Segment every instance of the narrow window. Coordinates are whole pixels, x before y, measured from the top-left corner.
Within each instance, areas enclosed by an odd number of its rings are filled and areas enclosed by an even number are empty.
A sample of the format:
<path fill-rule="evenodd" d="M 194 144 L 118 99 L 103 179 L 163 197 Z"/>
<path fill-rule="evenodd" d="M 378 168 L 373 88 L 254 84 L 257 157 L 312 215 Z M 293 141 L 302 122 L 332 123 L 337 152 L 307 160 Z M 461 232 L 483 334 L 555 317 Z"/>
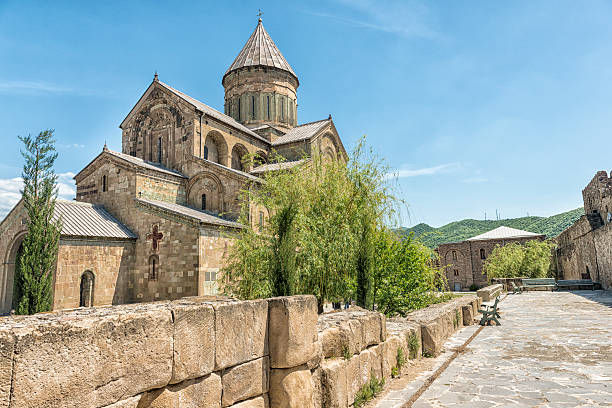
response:
<path fill-rule="evenodd" d="M 270 120 L 270 96 L 267 96 L 267 119 Z"/>
<path fill-rule="evenodd" d="M 157 154 L 158 158 L 157 162 L 161 164 L 162 160 L 162 139 L 160 136 L 157 141 Z"/>
<path fill-rule="evenodd" d="M 480 251 L 480 256 L 481 260 L 485 260 L 486 258 L 485 250 L 481 248 Z"/>
<path fill-rule="evenodd" d="M 456 251 L 452 251 L 452 258 L 453 260 L 457 260 L 457 255 Z"/>
<path fill-rule="evenodd" d="M 148 275 L 149 280 L 157 280 L 159 275 L 159 259 L 157 255 L 152 255 L 149 259 L 149 277 Z"/>
<path fill-rule="evenodd" d="M 264 223 L 264 215 L 263 211 L 260 211 L 259 214 L 259 226 L 262 227 L 263 227 Z"/>
<path fill-rule="evenodd" d="M 241 120 L 241 100 L 239 97 L 238 102 L 238 120 Z"/>
<path fill-rule="evenodd" d="M 79 307 L 92 307 L 94 299 L 93 297 L 94 293 L 94 276 L 92 272 L 87 271 L 82 274 L 81 278 L 80 287 L 80 300 Z"/>
<path fill-rule="evenodd" d="M 255 117 L 255 96 L 252 96 L 251 100 L 252 104 L 251 103 L 252 107 L 252 118 L 254 121 Z"/>
<path fill-rule="evenodd" d="M 459 270 L 455 269 L 454 272 L 454 276 L 457 277 L 459 276 Z"/>
<path fill-rule="evenodd" d="M 284 100 L 281 96 L 281 120 L 284 120 Z"/>
<path fill-rule="evenodd" d="M 102 191 L 105 192 L 107 191 L 107 176 L 105 175 L 103 175 L 102 180 Z"/>
<path fill-rule="evenodd" d="M 206 210 L 206 194 L 202 194 L 201 197 L 201 208 L 202 210 Z"/>
<path fill-rule="evenodd" d="M 205 145 L 204 148 L 204 159 L 208 160 L 208 146 Z"/>
<path fill-rule="evenodd" d="M 151 268 L 151 270 L 150 279 L 155 280 L 157 270 L 156 269 L 156 259 L 152 259 Z"/>

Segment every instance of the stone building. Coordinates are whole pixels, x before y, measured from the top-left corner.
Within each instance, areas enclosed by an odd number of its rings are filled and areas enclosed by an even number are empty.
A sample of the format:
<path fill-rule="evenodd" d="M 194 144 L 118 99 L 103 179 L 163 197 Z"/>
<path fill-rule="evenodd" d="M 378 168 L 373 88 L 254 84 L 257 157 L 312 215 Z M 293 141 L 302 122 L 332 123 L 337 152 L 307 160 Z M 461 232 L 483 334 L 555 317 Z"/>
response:
<path fill-rule="evenodd" d="M 122 152 L 115 152 L 106 148 L 76 175 L 76 202 L 58 200 L 56 215 L 63 223 L 54 282 L 54 309 L 83 306 L 150 301 L 216 293 L 218 272 L 231 242 L 231 234 L 242 226 L 236 222 L 241 209 L 241 190 L 256 187 L 268 171 L 293 166 L 316 151 L 327 159 L 347 158 L 346 153 L 330 115 L 327 119 L 298 125 L 297 97 L 298 77 L 266 31 L 260 19 L 253 33 L 222 78 L 225 93 L 224 114 L 160 81 L 157 75 L 120 125 L 122 132 Z M 0 224 L 0 256 L 4 257 L 0 275 L 0 314 L 11 309 L 15 264 L 28 223 L 20 202 Z M 251 223 L 263 224 L 267 216 L 267 209 L 250 206 Z M 282 165 L 265 162 L 273 151 L 288 159 Z M 247 155 L 257 158 L 248 162 Z"/>
<path fill-rule="evenodd" d="M 555 264 L 559 279 L 578 279 L 585 278 L 600 282 L 605 289 L 612 289 L 612 173 L 609 177 L 606 171 L 599 171 L 582 191 L 585 214 L 557 237 L 557 248 L 555 252 Z"/>
<path fill-rule="evenodd" d="M 523 244 L 531 240 L 545 240 L 545 235 L 538 234 L 508 227 L 502 226 L 460 242 L 440 244 L 436 250 L 440 257 L 439 261 L 442 266 L 446 266 L 446 276 L 450 289 L 454 291 L 468 291 L 472 286 L 481 287 L 488 285 L 487 275 L 483 272 L 483 266 L 486 260 L 496 246 L 502 246 L 511 243 Z"/>

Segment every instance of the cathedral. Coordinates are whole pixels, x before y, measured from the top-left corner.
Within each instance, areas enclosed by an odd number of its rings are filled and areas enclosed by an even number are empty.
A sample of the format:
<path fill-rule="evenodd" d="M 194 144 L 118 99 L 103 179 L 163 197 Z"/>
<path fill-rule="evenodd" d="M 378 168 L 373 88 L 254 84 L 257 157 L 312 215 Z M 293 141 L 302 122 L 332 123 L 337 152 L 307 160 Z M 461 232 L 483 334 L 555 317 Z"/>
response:
<path fill-rule="evenodd" d="M 331 117 L 298 125 L 297 94 L 299 78 L 275 44 L 259 19 L 256 28 L 222 78 L 225 94 L 224 114 L 159 80 L 157 75 L 120 125 L 122 132 L 122 152 L 115 152 L 106 148 L 75 176 L 77 197 L 74 201 L 56 200 L 55 216 L 63 222 L 53 283 L 53 308 L 58 309 L 174 299 L 186 296 L 213 295 L 218 292 L 218 273 L 223 264 L 234 234 L 242 227 L 237 221 L 242 206 L 241 191 L 258 186 L 267 173 L 294 166 L 316 151 L 325 159 L 346 159 L 347 155 Z M 9 313 L 12 307 L 15 266 L 29 221 L 20 201 L 0 224 L 0 254 L 3 258 L 0 274 L 0 314 Z M 263 226 L 268 215 L 266 209 L 249 205 L 249 223 Z M 275 153 L 287 159 L 281 163 L 266 162 Z"/>

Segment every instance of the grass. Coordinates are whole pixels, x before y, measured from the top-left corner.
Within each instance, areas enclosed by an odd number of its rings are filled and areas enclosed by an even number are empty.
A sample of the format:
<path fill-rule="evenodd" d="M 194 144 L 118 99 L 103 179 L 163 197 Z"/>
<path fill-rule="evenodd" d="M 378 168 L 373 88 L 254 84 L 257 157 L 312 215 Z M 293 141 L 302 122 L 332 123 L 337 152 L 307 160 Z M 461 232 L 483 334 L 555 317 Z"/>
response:
<path fill-rule="evenodd" d="M 414 359 L 418 357 L 418 351 L 420 346 L 420 342 L 416 334 L 417 333 L 411 333 L 411 334 L 407 336 L 407 340 L 409 351 L 409 357 L 410 359 Z"/>
<path fill-rule="evenodd" d="M 372 371 L 370 375 L 370 380 L 359 390 L 355 396 L 354 404 L 354 408 L 358 408 L 362 407 L 362 406 L 381 392 L 384 386 L 385 382 L 385 378 L 377 379 Z"/>
<path fill-rule="evenodd" d="M 352 355 L 350 352 L 348 345 L 344 345 L 342 351 L 342 355 L 345 360 L 349 360 L 352 356 Z"/>
<path fill-rule="evenodd" d="M 460 310 L 456 310 L 455 314 L 455 318 L 453 322 L 454 324 L 454 328 L 457 329 L 460 325 L 461 321 L 461 317 L 459 311 Z"/>

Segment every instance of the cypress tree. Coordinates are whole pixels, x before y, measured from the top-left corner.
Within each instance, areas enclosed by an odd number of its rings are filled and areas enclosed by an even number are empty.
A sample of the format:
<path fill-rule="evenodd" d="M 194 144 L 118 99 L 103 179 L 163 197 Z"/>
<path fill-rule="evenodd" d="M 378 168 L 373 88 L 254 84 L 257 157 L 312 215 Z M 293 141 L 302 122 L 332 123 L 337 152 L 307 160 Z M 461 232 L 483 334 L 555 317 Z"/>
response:
<path fill-rule="evenodd" d="M 16 268 L 14 306 L 17 314 L 32 314 L 52 310 L 52 286 L 53 274 L 56 263 L 60 232 L 60 222 L 53 220 L 55 201 L 57 194 L 57 177 L 53 169 L 57 154 L 54 147 L 53 130 L 46 130 L 41 132 L 34 138 L 29 135 L 25 137 L 19 136 L 19 140 L 25 145 L 21 153 L 25 161 L 22 174 L 24 186 L 22 191 L 23 203 L 29 220 L 27 233 L 22 244 L 21 255 L 17 260 L 18 264 Z"/>

